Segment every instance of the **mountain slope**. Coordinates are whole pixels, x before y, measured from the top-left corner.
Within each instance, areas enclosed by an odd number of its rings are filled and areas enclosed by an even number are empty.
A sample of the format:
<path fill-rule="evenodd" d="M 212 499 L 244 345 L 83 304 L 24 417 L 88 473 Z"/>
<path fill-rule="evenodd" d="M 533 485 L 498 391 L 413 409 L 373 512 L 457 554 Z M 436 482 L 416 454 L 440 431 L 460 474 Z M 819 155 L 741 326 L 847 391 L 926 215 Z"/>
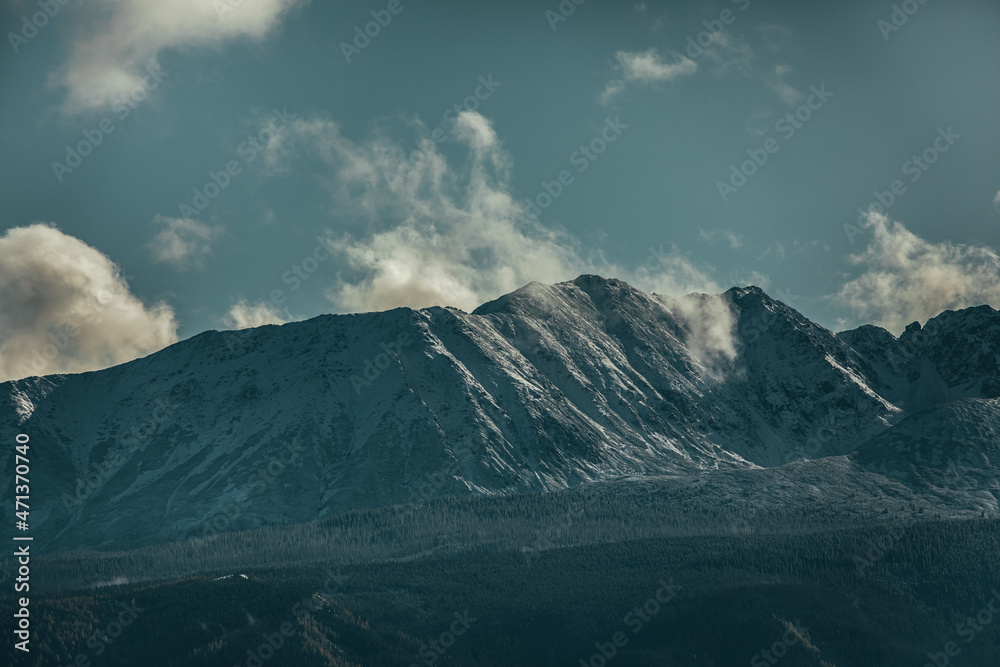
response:
<path fill-rule="evenodd" d="M 1000 400 L 964 399 L 924 410 L 909 417 L 892 429 L 877 436 L 865 443 L 850 455 L 850 459 L 872 471 L 894 479 L 927 496 L 935 497 L 941 505 L 958 497 L 971 509 L 996 510 L 1000 501 Z"/>
<path fill-rule="evenodd" d="M 997 369 L 984 361 L 997 347 L 991 312 L 956 313 L 926 326 L 914 357 L 894 366 L 880 362 L 883 350 L 899 342 L 873 329 L 835 335 L 755 288 L 734 289 L 720 296 L 693 295 L 679 299 L 643 293 L 618 280 L 585 276 L 552 287 L 534 283 L 468 313 L 446 308 L 335 316 L 238 332 L 206 332 L 143 359 L 99 372 L 22 380 L 0 384 L 0 419 L 8 433 L 24 432 L 32 438 L 32 490 L 48 500 L 32 512 L 37 537 L 73 547 L 119 546 L 266 524 L 309 521 L 349 509 L 379 507 L 446 494 L 559 489 L 594 480 L 725 468 L 744 469 L 847 453 L 900 420 L 911 396 L 933 396 L 925 387 L 928 365 L 949 389 L 946 399 L 993 392 Z M 0 488 L 12 493 L 11 461 L 2 460 Z M 981 353 L 971 364 L 959 351 L 974 342 Z"/>

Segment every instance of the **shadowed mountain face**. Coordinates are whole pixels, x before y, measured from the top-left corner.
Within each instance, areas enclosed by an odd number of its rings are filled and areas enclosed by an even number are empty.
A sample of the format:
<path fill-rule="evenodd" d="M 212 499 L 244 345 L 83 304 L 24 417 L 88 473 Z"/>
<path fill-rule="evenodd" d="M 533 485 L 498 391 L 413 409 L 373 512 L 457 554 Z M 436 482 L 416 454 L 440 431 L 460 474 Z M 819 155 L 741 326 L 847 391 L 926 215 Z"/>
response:
<path fill-rule="evenodd" d="M 30 434 L 33 492 L 49 501 L 33 511 L 35 533 L 64 547 L 118 547 L 203 533 L 208 525 L 224 530 L 274 523 L 309 521 L 346 510 L 384 506 L 445 494 L 552 490 L 600 479 L 657 474 L 681 474 L 716 468 L 756 468 L 852 452 L 872 437 L 890 438 L 908 413 L 963 399 L 988 399 L 1000 395 L 1000 314 L 987 307 L 945 313 L 898 339 L 874 326 L 834 335 L 756 288 L 733 289 L 722 295 L 673 298 L 643 293 L 620 281 L 585 276 L 553 287 L 534 283 L 468 313 L 443 308 L 338 316 L 238 332 L 207 332 L 140 360 L 99 372 L 21 380 L 0 385 L 0 417 L 9 432 Z M 11 460 L 3 459 L 2 487 L 12 492 Z M 976 403 L 976 411 L 996 415 L 996 401 Z M 947 419 L 961 423 L 967 414 L 956 408 Z M 863 459 L 873 471 L 879 462 Z"/>
<path fill-rule="evenodd" d="M 879 392 L 906 410 L 912 412 L 962 398 L 991 398 L 1000 396 L 1000 313 L 986 305 L 959 311 L 947 311 L 928 321 L 923 328 L 913 322 L 898 339 L 882 329 L 868 325 L 838 336 L 866 357 L 879 373 Z"/>
<path fill-rule="evenodd" d="M 958 497 L 969 510 L 994 510 L 1000 500 L 1000 400 L 964 399 L 920 411 L 862 445 L 849 458 L 870 470 L 902 483 L 941 505 L 951 503 Z"/>

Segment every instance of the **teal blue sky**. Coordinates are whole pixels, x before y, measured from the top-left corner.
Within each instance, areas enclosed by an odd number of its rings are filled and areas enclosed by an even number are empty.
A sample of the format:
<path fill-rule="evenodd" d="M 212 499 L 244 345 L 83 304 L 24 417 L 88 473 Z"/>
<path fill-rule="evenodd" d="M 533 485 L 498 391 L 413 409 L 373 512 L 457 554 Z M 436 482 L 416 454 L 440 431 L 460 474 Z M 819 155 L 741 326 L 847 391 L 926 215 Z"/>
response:
<path fill-rule="evenodd" d="M 40 11 L 37 3 L 5 2 L 0 77 L 1 261 L 8 313 L 3 335 L 41 341 L 64 323 L 56 306 L 37 307 L 25 296 L 60 285 L 80 298 L 93 276 L 23 258 L 23 244 L 59 243 L 55 234 L 30 235 L 37 222 L 56 227 L 69 246 L 95 249 L 121 270 L 140 320 L 159 306 L 172 318 L 159 342 L 135 344 L 136 352 L 209 329 L 387 307 L 450 302 L 465 309 L 529 280 L 554 281 L 593 271 L 612 273 L 647 289 L 716 290 L 755 282 L 825 326 L 838 329 L 873 320 L 895 331 L 947 308 L 1000 302 L 996 247 L 1000 249 L 1000 39 L 1000 4 L 990 0 L 883 2 L 563 2 L 534 2 L 303 2 L 248 0 L 220 16 L 210 2 L 95 2 L 67 2 L 28 40 L 24 20 Z M 384 167 L 423 143 L 429 149 L 420 165 L 401 169 L 408 185 L 392 188 Z M 195 209 L 196 195 L 229 162 L 240 169 L 203 210 Z M 126 115 L 113 101 L 149 71 L 161 72 Z M 344 53 L 374 13 L 391 19 L 363 49 Z M 87 135 L 102 140 L 71 172 L 57 166 Z M 533 219 L 517 209 L 546 189 L 562 192 Z M 882 191 L 886 202 L 898 180 L 888 216 L 860 216 Z M 453 124 L 441 115 L 469 98 L 478 106 Z M 602 135 L 613 138 L 592 161 L 578 151 Z M 246 140 L 271 120 L 252 161 Z M 288 272 L 305 261 L 313 269 L 296 282 Z M 922 167 L 911 161 L 925 153 L 935 161 Z"/>

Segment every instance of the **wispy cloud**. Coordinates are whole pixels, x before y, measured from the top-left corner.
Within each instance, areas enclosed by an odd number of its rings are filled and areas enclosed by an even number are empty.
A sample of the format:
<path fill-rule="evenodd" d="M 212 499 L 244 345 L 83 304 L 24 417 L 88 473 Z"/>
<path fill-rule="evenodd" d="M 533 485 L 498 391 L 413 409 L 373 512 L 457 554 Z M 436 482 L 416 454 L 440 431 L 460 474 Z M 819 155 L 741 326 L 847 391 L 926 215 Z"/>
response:
<path fill-rule="evenodd" d="M 230 308 L 223 320 L 224 325 L 228 328 L 238 330 L 272 324 L 283 324 L 288 322 L 279 311 L 270 303 L 250 304 L 242 300 Z"/>
<path fill-rule="evenodd" d="M 221 229 L 210 227 L 193 219 L 156 216 L 153 223 L 162 227 L 147 246 L 155 262 L 168 263 L 179 269 L 202 268 L 203 258 L 211 252 L 213 240 L 221 234 Z"/>
<path fill-rule="evenodd" d="M 327 294 L 339 309 L 349 311 L 378 310 L 401 306 L 453 305 L 468 310 L 532 281 L 554 283 L 588 273 L 621 278 L 641 288 L 671 294 L 718 288 L 709 277 L 710 267 L 697 267 L 676 250 L 656 260 L 656 271 L 641 272 L 608 262 L 599 252 L 585 252 L 578 240 L 563 231 L 545 227 L 526 216 L 511 187 L 512 160 L 487 118 L 475 112 L 464 112 L 458 116 L 453 140 L 469 157 L 452 165 L 422 128 L 419 143 L 423 157 L 407 164 L 408 145 L 380 133 L 360 143 L 343 136 L 338 123 L 320 118 L 297 120 L 276 137 L 268 154 L 274 170 L 286 169 L 296 158 L 316 154 L 332 168 L 328 186 L 340 215 L 354 216 L 371 229 L 365 236 L 341 235 L 328 239 L 349 267 Z"/>
<path fill-rule="evenodd" d="M 53 79 L 54 84 L 67 88 L 68 96 L 65 107 L 69 112 L 105 107 L 143 87 L 146 67 L 157 64 L 160 52 L 194 47 L 217 48 L 236 39 L 261 39 L 275 27 L 292 6 L 308 0 L 244 0 L 238 2 L 199 0 L 102 0 L 85 9 L 85 25 L 71 42 L 66 63 Z"/>
<path fill-rule="evenodd" d="M 761 37 L 767 47 L 773 51 L 778 51 L 788 44 L 792 36 L 792 31 L 789 27 L 769 22 L 765 22 L 754 26 L 753 28 Z"/>
<path fill-rule="evenodd" d="M 453 170 L 432 140 L 422 137 L 423 158 L 407 164 L 408 147 L 382 134 L 357 144 L 343 135 L 337 122 L 319 118 L 294 122 L 277 137 L 269 154 L 274 167 L 281 169 L 288 161 L 312 152 L 328 163 L 333 172 L 329 185 L 340 213 L 356 216 L 371 230 L 364 238 L 340 234 L 328 242 L 349 265 L 353 277 L 343 276 L 327 293 L 341 311 L 378 310 L 401 306 L 454 305 L 468 310 L 535 279 L 552 283 L 572 276 L 578 258 L 575 245 L 567 236 L 521 221 L 523 212 L 509 189 L 510 155 L 504 151 L 490 123 L 477 112 L 459 113 L 452 135 L 468 154 L 468 162 Z"/>
<path fill-rule="evenodd" d="M 44 223 L 10 229 L 0 237 L 0 380 L 15 379 L 34 375 L 95 370 L 134 359 L 156 351 L 176 341 L 177 326 L 172 309 L 164 304 L 146 305 L 133 295 L 119 268 L 104 254 L 80 240 Z"/>
<path fill-rule="evenodd" d="M 1000 255 L 991 247 L 947 242 L 932 243 L 915 235 L 902 224 L 872 211 L 868 216 L 866 226 L 874 236 L 865 251 L 849 259 L 865 269 L 861 275 L 845 284 L 836 296 L 836 300 L 850 308 L 861 321 L 871 321 L 899 334 L 907 324 L 916 321 L 923 322 L 945 310 L 962 308 L 985 304 L 1000 306 Z"/>
<path fill-rule="evenodd" d="M 634 81 L 642 83 L 663 82 L 670 82 L 681 77 L 693 74 L 697 69 L 697 64 L 692 60 L 684 56 L 673 54 L 671 63 L 665 62 L 653 48 L 645 52 L 638 53 L 618 52 L 615 56 L 626 81 Z"/>
<path fill-rule="evenodd" d="M 698 69 L 697 62 L 676 52 L 669 55 L 669 62 L 662 57 L 655 48 L 642 52 L 617 51 L 615 68 L 620 76 L 607 83 L 599 98 L 602 103 L 607 103 L 624 91 L 628 83 L 637 83 L 643 85 L 658 83 L 670 83 L 687 76 L 693 75 Z"/>
<path fill-rule="evenodd" d="M 700 229 L 699 234 L 702 239 L 707 242 L 714 245 L 720 242 L 726 243 L 733 249 L 740 249 L 744 243 L 744 238 L 740 235 L 730 230 L 717 229 L 715 230 L 708 230 Z"/>
<path fill-rule="evenodd" d="M 268 155 L 273 170 L 280 172 L 302 157 L 318 156 L 331 167 L 328 185 L 339 216 L 357 216 L 371 228 L 366 235 L 331 235 L 326 244 L 347 264 L 326 294 L 340 311 L 353 312 L 379 310 L 402 306 L 454 305 L 467 311 L 533 281 L 556 283 L 587 273 L 620 278 L 645 291 L 668 295 L 723 291 L 712 277 L 713 267 L 695 264 L 676 248 L 653 252 L 642 266 L 624 267 L 607 260 L 599 251 L 587 252 L 573 236 L 527 218 L 511 187 L 512 160 L 487 118 L 475 112 L 460 113 L 453 135 L 467 157 L 451 164 L 422 128 L 420 160 L 406 164 L 409 146 L 379 133 L 366 141 L 356 142 L 344 136 L 336 122 L 320 118 L 297 120 L 277 136 Z M 678 315 L 686 319 L 693 337 L 701 341 L 703 361 L 733 355 L 732 314 L 719 297 L 684 297 L 673 300 Z"/>
<path fill-rule="evenodd" d="M 764 84 L 788 106 L 795 106 L 799 104 L 804 97 L 801 92 L 785 80 L 786 75 L 792 72 L 792 67 L 782 65 L 777 65 L 771 70 L 770 74 L 763 75 Z"/>
<path fill-rule="evenodd" d="M 754 55 L 753 49 L 744 40 L 740 39 L 725 31 L 711 33 L 711 44 L 703 49 L 705 57 L 715 63 L 714 71 L 718 74 L 727 74 L 731 72 L 736 72 L 747 76 L 752 75 Z"/>

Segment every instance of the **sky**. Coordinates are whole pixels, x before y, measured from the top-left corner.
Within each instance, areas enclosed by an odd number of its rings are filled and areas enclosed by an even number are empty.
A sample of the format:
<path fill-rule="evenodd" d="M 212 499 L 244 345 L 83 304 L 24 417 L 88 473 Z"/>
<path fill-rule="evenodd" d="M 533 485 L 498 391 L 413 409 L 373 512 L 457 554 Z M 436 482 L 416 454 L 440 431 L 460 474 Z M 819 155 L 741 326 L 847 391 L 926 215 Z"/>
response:
<path fill-rule="evenodd" d="M 554 283 L 588 273 L 620 278 L 644 290 L 678 295 L 754 284 L 833 331 L 873 322 L 896 334 L 943 311 L 987 303 L 1000 309 L 1000 4 L 992 0 L 821 3 L 755 0 L 683 3 L 586 1 L 504 2 L 405 0 L 326 3 L 303 0 L 0 0 L 0 347 L 0 380 L 100 368 L 130 360 L 204 331 L 300 320 L 319 315 L 447 304 L 466 310 L 533 281 Z"/>

